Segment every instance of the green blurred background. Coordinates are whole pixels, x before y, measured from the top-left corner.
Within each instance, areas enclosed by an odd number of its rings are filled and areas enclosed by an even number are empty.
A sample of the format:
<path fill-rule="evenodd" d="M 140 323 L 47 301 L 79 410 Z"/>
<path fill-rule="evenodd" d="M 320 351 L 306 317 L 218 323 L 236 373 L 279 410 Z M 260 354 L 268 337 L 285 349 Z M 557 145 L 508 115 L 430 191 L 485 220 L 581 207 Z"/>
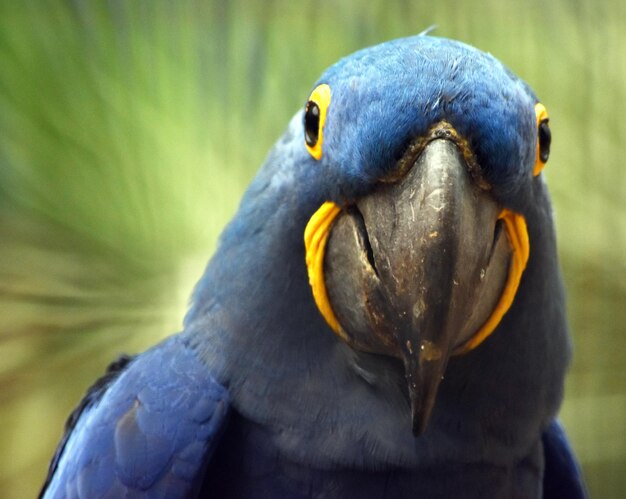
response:
<path fill-rule="evenodd" d="M 562 265 L 569 292 L 569 313 L 576 351 L 561 415 L 582 463 L 592 498 L 622 497 L 626 490 L 626 327 L 626 178 L 622 166 L 626 128 L 626 1 L 610 1 L 385 1 L 114 1 L 0 1 L 0 498 L 34 497 L 67 415 L 90 383 L 119 352 L 135 352 L 178 330 L 192 289 L 248 182 L 293 113 L 304 103 L 313 82 L 329 64 L 359 48 L 437 25 L 436 35 L 457 38 L 494 54 L 533 86 L 549 110 L 554 140 L 551 159 L 545 171 L 554 197 Z"/>

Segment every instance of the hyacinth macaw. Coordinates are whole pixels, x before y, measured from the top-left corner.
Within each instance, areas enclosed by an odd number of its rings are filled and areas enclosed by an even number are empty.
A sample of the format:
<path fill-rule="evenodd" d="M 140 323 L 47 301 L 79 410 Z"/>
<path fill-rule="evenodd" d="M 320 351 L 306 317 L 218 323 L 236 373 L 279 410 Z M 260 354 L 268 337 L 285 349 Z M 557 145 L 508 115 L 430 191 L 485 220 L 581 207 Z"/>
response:
<path fill-rule="evenodd" d="M 422 35 L 366 48 L 336 63 L 317 81 L 303 110 L 296 114 L 250 186 L 195 291 L 182 331 L 136 357 L 121 357 L 93 387 L 69 419 L 42 492 L 43 498 L 323 497 L 455 497 L 585 497 L 581 476 L 563 431 L 556 420 L 570 351 L 549 195 L 541 171 L 549 157 L 551 137 L 547 112 L 530 88 L 493 57 L 456 41 Z"/>

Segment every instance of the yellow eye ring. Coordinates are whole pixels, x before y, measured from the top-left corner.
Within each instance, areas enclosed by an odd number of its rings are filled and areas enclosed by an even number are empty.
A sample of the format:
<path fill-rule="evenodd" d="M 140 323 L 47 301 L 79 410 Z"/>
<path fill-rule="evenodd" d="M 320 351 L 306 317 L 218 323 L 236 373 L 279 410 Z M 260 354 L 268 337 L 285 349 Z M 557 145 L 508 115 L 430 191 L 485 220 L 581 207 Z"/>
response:
<path fill-rule="evenodd" d="M 549 126 L 549 117 L 546 108 L 541 103 L 537 103 L 535 107 L 537 134 L 536 158 L 533 173 L 536 177 L 544 168 L 549 156 L 551 140 L 551 134 Z"/>
<path fill-rule="evenodd" d="M 327 111 L 330 104 L 331 96 L 330 87 L 326 84 L 321 84 L 315 88 L 309 98 L 305 107 L 304 118 L 304 131 L 305 145 L 312 157 L 318 160 L 322 157 L 323 129 L 325 123 Z"/>

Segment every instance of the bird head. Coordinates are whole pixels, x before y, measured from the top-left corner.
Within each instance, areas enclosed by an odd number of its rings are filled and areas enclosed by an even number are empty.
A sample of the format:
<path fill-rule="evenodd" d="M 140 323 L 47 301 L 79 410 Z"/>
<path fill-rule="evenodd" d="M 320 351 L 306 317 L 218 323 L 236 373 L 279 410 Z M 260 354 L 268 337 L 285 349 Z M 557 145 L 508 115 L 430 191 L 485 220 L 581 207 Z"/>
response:
<path fill-rule="evenodd" d="M 456 41 L 418 35 L 364 49 L 341 60 L 320 76 L 252 183 L 195 292 L 185 325 L 217 379 L 229 387 L 234 407 L 248 418 L 273 430 L 274 442 L 296 459 L 328 460 L 380 466 L 392 459 L 405 467 L 450 452 L 471 459 L 486 445 L 527 450 L 528 441 L 558 408 L 569 351 L 549 199 L 540 173 L 549 156 L 550 136 L 546 110 L 528 86 L 490 55 Z M 441 446 L 438 438 L 456 439 L 453 447 Z"/>
<path fill-rule="evenodd" d="M 398 358 L 402 362 L 412 411 L 413 432 L 417 435 L 424 431 L 450 357 L 464 354 L 478 346 L 494 331 L 514 301 L 531 251 L 524 209 L 530 201 L 531 187 L 548 159 L 550 142 L 547 112 L 526 85 L 492 57 L 459 43 L 424 37 L 387 43 L 358 53 L 330 68 L 317 82 L 303 110 L 302 147 L 308 152 L 307 167 L 318 172 L 314 178 L 326 198 L 309 220 L 305 232 L 306 258 L 309 280 L 317 307 L 332 330 L 354 350 Z"/>

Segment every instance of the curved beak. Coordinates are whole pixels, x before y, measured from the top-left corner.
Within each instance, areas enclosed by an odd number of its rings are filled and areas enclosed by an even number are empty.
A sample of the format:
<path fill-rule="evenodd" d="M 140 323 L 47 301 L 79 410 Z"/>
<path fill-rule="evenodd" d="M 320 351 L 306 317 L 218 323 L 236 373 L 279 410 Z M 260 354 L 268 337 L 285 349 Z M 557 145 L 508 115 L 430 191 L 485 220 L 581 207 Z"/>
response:
<path fill-rule="evenodd" d="M 408 172 L 397 183 L 385 184 L 340 214 L 332 227 L 327 245 L 324 264 L 324 278 L 330 304 L 340 325 L 339 333 L 354 349 L 398 357 L 404 366 L 412 415 L 412 428 L 416 436 L 425 430 L 450 355 L 463 349 L 494 311 L 506 285 L 512 251 L 499 217 L 500 208 L 487 192 L 473 182 L 466 164 L 456 144 L 449 139 L 437 138 L 427 144 Z"/>

